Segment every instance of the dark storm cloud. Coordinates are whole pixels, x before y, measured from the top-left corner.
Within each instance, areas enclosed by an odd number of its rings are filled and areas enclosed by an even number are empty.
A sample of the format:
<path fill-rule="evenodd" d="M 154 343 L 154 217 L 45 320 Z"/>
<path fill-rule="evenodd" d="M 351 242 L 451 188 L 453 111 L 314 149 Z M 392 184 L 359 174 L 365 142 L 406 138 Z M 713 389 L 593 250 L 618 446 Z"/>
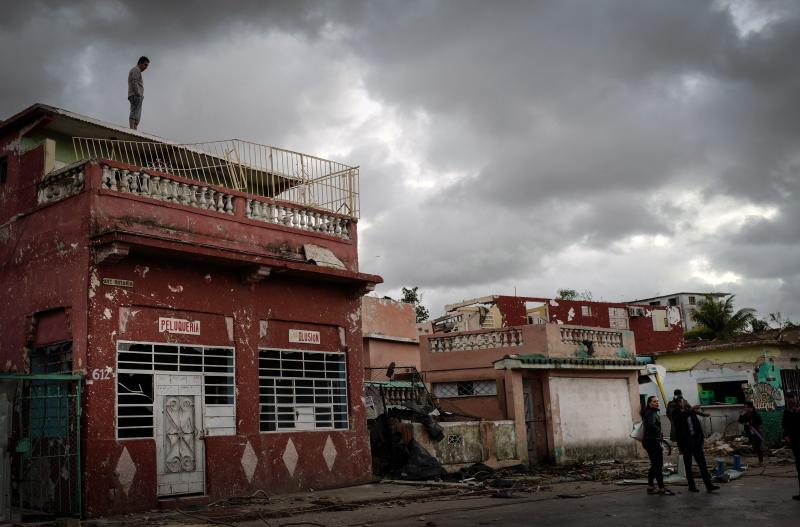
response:
<path fill-rule="evenodd" d="M 796 57 L 800 44 L 800 4 L 793 2 L 614 0 L 592 2 L 566 0 L 547 2 L 419 1 L 397 2 L 26 2 L 5 6 L 0 26 L 0 65 L 14 76 L 0 85 L 0 115 L 5 117 L 38 100 L 117 122 L 125 122 L 124 77 L 138 54 L 151 55 L 153 66 L 147 73 L 144 127 L 166 137 L 194 140 L 236 136 L 313 152 L 340 134 L 352 139 L 342 160 L 362 166 L 362 268 L 385 275 L 388 290 L 404 285 L 423 285 L 434 312 L 454 295 L 487 294 L 519 285 L 521 294 L 552 294 L 558 286 L 594 290 L 595 296 L 620 299 L 690 288 L 717 289 L 689 272 L 688 261 L 705 257 L 714 270 L 742 275 L 739 284 L 723 284 L 756 308 L 800 314 L 800 283 L 795 246 L 800 245 L 800 218 L 796 212 L 800 159 L 800 70 Z M 779 212 L 709 232 L 701 223 L 706 203 L 752 204 Z M 666 253 L 647 245 L 627 253 L 623 241 L 637 235 L 668 237 L 672 245 Z M 356 88 L 381 107 L 379 114 L 358 125 Z M 392 118 L 401 135 L 375 133 Z M 742 22 L 761 21 L 743 30 Z"/>
<path fill-rule="evenodd" d="M 325 21 L 312 3 L 301 0 L 264 2 L 253 0 L 244 0 L 231 3 L 196 0 L 188 1 L 113 1 L 97 0 L 82 2 L 36 0 L 24 2 L 8 2 L 3 5 L 3 15 L 0 19 L 0 61 L 6 72 L 13 71 L 14 82 L 4 82 L 0 111 L 3 117 L 34 101 L 52 101 L 62 98 L 71 78 L 81 73 L 76 67 L 81 54 L 102 49 L 110 58 L 132 64 L 141 54 L 152 55 L 154 65 L 163 53 L 180 49 L 187 57 L 201 49 L 205 42 L 228 38 L 239 33 L 268 32 L 274 30 L 287 31 L 307 37 L 315 35 Z"/>

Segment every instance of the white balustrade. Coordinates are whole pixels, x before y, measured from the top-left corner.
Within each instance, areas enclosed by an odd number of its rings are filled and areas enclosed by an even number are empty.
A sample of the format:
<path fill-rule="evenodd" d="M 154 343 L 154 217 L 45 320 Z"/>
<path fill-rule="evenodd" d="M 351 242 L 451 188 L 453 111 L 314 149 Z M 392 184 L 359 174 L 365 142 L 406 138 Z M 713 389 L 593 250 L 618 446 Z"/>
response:
<path fill-rule="evenodd" d="M 115 168 L 107 165 L 103 165 L 101 186 L 103 189 L 130 194 L 153 199 L 226 214 L 233 215 L 235 197 L 203 185 L 189 184 L 161 176 L 151 175 L 146 172 Z"/>
<path fill-rule="evenodd" d="M 71 167 L 62 169 L 47 175 L 37 186 L 37 204 L 42 205 L 55 202 L 80 193 L 84 189 L 85 174 L 83 165 Z"/>
<path fill-rule="evenodd" d="M 431 337 L 428 340 L 430 352 L 456 352 L 489 349 L 499 348 L 518 347 L 524 344 L 522 330 L 514 328 L 511 328 L 494 331 L 481 333 L 459 334 Z"/>
<path fill-rule="evenodd" d="M 274 224 L 284 225 L 306 231 L 330 235 L 345 239 L 351 239 L 351 220 L 322 211 L 296 207 L 283 203 L 264 202 L 252 199 L 247 199 L 245 209 L 247 218 Z"/>
<path fill-rule="evenodd" d="M 560 327 L 560 339 L 563 344 L 582 344 L 586 341 L 590 341 L 597 346 L 608 347 L 622 347 L 623 341 L 621 332 L 597 329 L 566 327 Z"/>

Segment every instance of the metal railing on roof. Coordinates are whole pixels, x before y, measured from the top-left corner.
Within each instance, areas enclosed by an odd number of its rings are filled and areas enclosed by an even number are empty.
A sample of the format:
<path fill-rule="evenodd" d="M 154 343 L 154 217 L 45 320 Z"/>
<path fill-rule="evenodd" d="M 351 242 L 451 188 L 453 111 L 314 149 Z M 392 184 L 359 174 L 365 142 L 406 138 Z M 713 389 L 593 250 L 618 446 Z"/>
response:
<path fill-rule="evenodd" d="M 174 175 L 235 190 L 272 198 L 357 218 L 360 212 L 359 193 L 359 168 L 305 154 L 235 139 L 211 142 L 184 144 L 74 137 L 73 143 L 76 159 L 106 159 Z"/>

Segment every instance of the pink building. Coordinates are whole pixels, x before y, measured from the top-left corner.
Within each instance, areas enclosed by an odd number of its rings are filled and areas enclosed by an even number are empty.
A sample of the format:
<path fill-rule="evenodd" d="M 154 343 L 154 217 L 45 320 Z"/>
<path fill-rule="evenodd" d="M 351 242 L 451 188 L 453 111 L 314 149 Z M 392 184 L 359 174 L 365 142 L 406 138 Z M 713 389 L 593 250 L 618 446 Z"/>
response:
<path fill-rule="evenodd" d="M 413 367 L 420 370 L 420 360 L 419 341 L 414 306 L 410 304 L 393 300 L 387 297 L 382 298 L 367 296 L 362 297 L 361 312 L 362 333 L 364 341 L 364 364 L 366 368 L 386 368 L 392 363 L 399 367 Z"/>
<path fill-rule="evenodd" d="M 443 409 L 489 420 L 514 420 L 518 457 L 532 461 L 564 462 L 587 458 L 637 455 L 636 444 L 628 438 L 632 424 L 638 420 L 639 400 L 637 352 L 640 344 L 650 351 L 679 348 L 683 341 L 679 315 L 664 308 L 595 302 L 554 300 L 541 298 L 491 296 L 447 306 L 448 313 L 433 321 L 434 334 L 421 336 L 421 366 L 432 392 Z"/>

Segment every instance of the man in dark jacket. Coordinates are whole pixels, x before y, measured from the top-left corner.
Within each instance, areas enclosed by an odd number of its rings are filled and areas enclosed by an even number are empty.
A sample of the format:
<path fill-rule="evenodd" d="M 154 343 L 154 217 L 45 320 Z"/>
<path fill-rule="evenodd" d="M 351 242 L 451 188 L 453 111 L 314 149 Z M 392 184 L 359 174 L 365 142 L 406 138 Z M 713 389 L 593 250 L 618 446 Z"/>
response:
<path fill-rule="evenodd" d="M 673 417 L 673 413 L 677 407 L 681 398 L 682 400 L 682 391 L 679 389 L 674 390 L 674 395 L 673 399 L 668 403 L 666 411 L 666 415 L 670 422 L 670 440 L 677 442 L 677 437 L 676 432 L 672 417 Z"/>
<path fill-rule="evenodd" d="M 673 424 L 676 428 L 677 440 L 683 456 L 687 480 L 690 492 L 699 492 L 695 483 L 692 471 L 692 457 L 697 462 L 706 490 L 710 493 L 720 488 L 712 484 L 703 450 L 704 436 L 701 424 L 698 415 L 706 415 L 699 411 L 699 406 L 692 408 L 685 399 L 681 398 L 673 413 Z"/>
<path fill-rule="evenodd" d="M 783 433 L 785 442 L 791 447 L 795 460 L 796 469 L 798 474 L 798 484 L 800 488 L 800 405 L 798 405 L 798 397 L 796 393 L 788 392 L 786 395 L 786 405 L 783 416 Z M 793 500 L 800 500 L 800 494 L 793 496 Z"/>

